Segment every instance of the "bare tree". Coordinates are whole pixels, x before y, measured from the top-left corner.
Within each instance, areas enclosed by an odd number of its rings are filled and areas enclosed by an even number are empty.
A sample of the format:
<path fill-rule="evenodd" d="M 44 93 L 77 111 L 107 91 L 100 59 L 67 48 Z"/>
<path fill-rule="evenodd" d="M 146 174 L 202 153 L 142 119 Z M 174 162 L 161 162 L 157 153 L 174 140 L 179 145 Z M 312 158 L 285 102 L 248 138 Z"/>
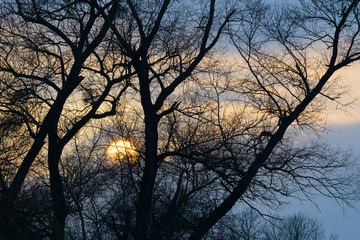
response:
<path fill-rule="evenodd" d="M 306 240 L 314 239 L 315 240 L 325 240 L 325 234 L 322 225 L 315 219 L 309 217 L 303 214 L 295 214 L 295 215 L 287 217 L 283 220 L 282 219 L 278 226 L 274 226 L 269 228 L 270 230 L 266 231 L 266 235 L 265 239 L 271 240 L 282 239 Z"/>
<path fill-rule="evenodd" d="M 216 1 L 205 2 L 199 1 L 191 3 L 194 8 L 183 2 L 173 2 L 169 0 L 154 2 L 148 1 L 127 1 L 121 4 L 125 13 L 110 26 L 116 37 L 119 52 L 129 57 L 129 61 L 136 72 L 138 80 L 134 87 L 138 92 L 140 101 L 143 111 L 145 134 L 144 138 L 145 146 L 144 166 L 137 205 L 135 239 L 148 239 L 149 223 L 154 188 L 158 169 L 161 162 L 158 157 L 158 143 L 159 137 L 158 133 L 159 123 L 162 118 L 178 108 L 179 102 L 165 102 L 182 83 L 191 76 L 195 69 L 217 42 L 226 24 L 235 10 L 226 11 L 223 15 L 216 6 Z M 107 15 L 103 14 L 104 19 L 108 19 Z M 127 19 L 126 25 L 121 24 Z"/>
<path fill-rule="evenodd" d="M 127 87 L 126 80 L 131 76 L 124 62 L 124 58 L 119 57 L 115 60 L 110 53 L 112 44 L 107 41 L 109 25 L 100 19 L 101 14 L 94 5 L 80 1 L 69 2 L 65 1 L 6 1 L 2 3 L 1 56 L 0 70 L 3 76 L 3 84 L 7 86 L 6 96 L 13 96 L 2 103 L 2 112 L 9 112 L 19 118 L 27 130 L 27 134 L 32 140 L 26 152 L 21 160 L 16 159 L 18 166 L 10 185 L 4 189 L 1 199 L 4 212 L 1 227 L 3 236 L 12 235 L 12 231 L 6 231 L 7 213 L 19 193 L 31 166 L 46 142 L 48 143 L 47 154 L 48 169 L 50 174 L 50 185 L 53 209 L 52 239 L 63 239 L 65 219 L 68 211 L 65 200 L 59 164 L 64 147 L 91 119 L 97 119 L 106 117 L 115 113 L 115 108 L 122 94 Z M 110 22 L 114 18 L 117 11 L 117 3 L 106 6 L 102 11 L 108 12 Z M 28 102 L 35 107 L 27 107 Z"/>
<path fill-rule="evenodd" d="M 253 240 L 281 240 L 285 239 L 298 240 L 309 240 L 313 239 L 315 240 L 336 239 L 336 234 L 331 234 L 329 238 L 326 237 L 326 233 L 322 224 L 315 218 L 308 216 L 303 213 L 298 213 L 287 216 L 281 216 L 276 214 L 272 217 L 259 215 L 259 212 L 253 209 L 248 208 L 237 214 L 231 214 L 226 216 L 206 235 L 206 239 L 230 239 Z"/>
<path fill-rule="evenodd" d="M 230 210 L 238 200 L 250 193 L 259 194 L 251 190 L 252 183 L 267 184 L 262 177 L 265 172 L 272 173 L 276 172 L 289 174 L 294 183 L 298 183 L 302 179 L 314 187 L 314 182 L 305 176 L 301 177 L 293 165 L 291 160 L 287 158 L 277 158 L 278 153 L 284 152 L 281 146 L 286 133 L 291 125 L 308 126 L 314 119 L 314 113 L 318 112 L 318 105 L 316 100 L 322 97 L 337 99 L 337 95 L 333 96 L 330 91 L 332 77 L 336 71 L 354 62 L 359 60 L 358 37 L 358 1 L 302 1 L 292 10 L 282 10 L 266 13 L 271 18 L 266 18 L 260 10 L 257 14 L 253 14 L 239 23 L 239 29 L 243 30 L 232 35 L 232 40 L 247 67 L 248 77 L 244 82 L 244 86 L 248 91 L 249 102 L 267 118 L 267 124 L 263 124 L 263 130 L 258 132 L 258 139 L 263 143 L 254 149 L 254 157 L 243 173 L 241 177 L 230 191 L 227 197 L 198 223 L 190 239 L 199 239 L 222 217 Z M 314 178 L 331 195 L 336 195 L 337 180 L 330 182 L 319 176 Z M 267 186 L 271 189 L 273 179 L 271 176 Z M 319 50 L 315 52 L 309 52 L 314 48 Z M 291 156 L 291 152 L 287 152 L 286 156 Z M 326 165 L 318 169 L 326 169 Z M 275 192 L 280 188 L 275 187 Z M 308 162 L 305 157 L 304 163 Z M 320 51 L 320 56 L 316 54 Z M 310 167 L 310 172 L 314 169 Z M 277 186 L 282 186 L 280 182 Z M 310 56 L 314 53 L 315 57 Z"/>
<path fill-rule="evenodd" d="M 294 8 L 285 6 L 273 8 L 258 1 L 242 2 L 198 1 L 190 3 L 178 1 L 93 1 L 55 1 L 45 4 L 35 1 L 16 1 L 5 5 L 2 26 L 0 70 L 2 74 L 2 113 L 10 112 L 11 126 L 27 130 L 23 135 L 32 139 L 19 160 L 9 175 L 17 174 L 12 180 L 0 174 L 3 207 L 10 205 L 18 195 L 28 172 L 41 150 L 46 151 L 54 216 L 52 227 L 52 239 L 63 239 L 66 216 L 70 213 L 69 223 L 82 228 L 81 238 L 170 239 L 200 239 L 219 229 L 216 225 L 238 203 L 255 207 L 260 204 L 270 207 L 283 203 L 284 197 L 298 197 L 299 192 L 309 200 L 314 192 L 345 200 L 351 193 L 350 178 L 342 171 L 351 164 L 348 153 L 332 150 L 328 146 L 297 137 L 305 131 L 317 131 L 318 120 L 324 100 L 340 101 L 341 94 L 333 80 L 335 72 L 360 59 L 358 44 L 358 21 L 359 1 L 299 1 Z M 105 161 L 105 140 L 94 141 L 86 150 L 87 141 L 80 137 L 92 119 L 108 118 L 117 112 L 115 129 L 103 128 L 109 136 L 111 131 L 134 142 L 136 156 L 128 159 L 122 155 L 113 166 L 99 164 Z M 236 64 L 223 57 L 229 52 L 216 50 L 215 45 L 225 38 L 225 30 L 237 54 Z M 8 97 L 14 93 L 20 94 L 21 98 Z M 6 230 L 4 218 L 0 227 Z M 95 149 L 103 154 L 93 155 Z M 251 228 L 245 229 L 251 236 Z"/>
<path fill-rule="evenodd" d="M 137 92 L 143 113 L 138 114 L 144 123 L 143 138 L 144 162 L 140 164 L 142 173 L 138 200 L 135 233 L 137 238 L 147 239 L 149 231 L 152 239 L 168 236 L 176 237 L 171 232 L 176 226 L 186 226 L 184 230 L 189 239 L 200 239 L 240 200 L 251 206 L 256 200 L 270 206 L 281 202 L 279 196 L 293 196 L 300 191 L 308 197 L 316 190 L 326 195 L 343 199 L 350 190 L 346 188 L 348 179 L 340 173 L 340 169 L 349 165 L 346 153 L 334 154 L 327 148 L 311 142 L 301 145 L 293 135 L 307 129 L 316 130 L 316 120 L 324 98 L 337 101 L 340 94 L 331 95 L 337 86 L 331 85 L 331 78 L 336 71 L 358 59 L 357 44 L 357 2 L 332 2 L 332 12 L 337 7 L 346 9 L 339 16 L 335 14 L 339 21 L 322 17 L 323 12 L 314 10 L 320 7 L 314 2 L 302 2 L 295 10 L 282 8 L 278 13 L 256 1 L 246 5 L 229 27 L 231 40 L 240 56 L 238 78 L 235 74 L 229 74 L 230 85 L 222 89 L 213 81 L 206 87 L 206 80 L 213 71 L 209 68 L 213 62 L 205 61 L 206 67 L 202 68 L 200 61 L 217 39 L 219 31 L 211 39 L 212 20 L 215 9 L 215 1 L 211 2 L 208 21 L 204 26 L 194 26 L 196 32 L 203 34 L 199 42 L 190 44 L 185 36 L 178 42 L 161 39 L 170 28 L 175 33 L 182 22 L 177 17 L 175 22 L 166 22 L 167 12 L 174 13 L 171 8 L 178 5 L 166 1 L 151 9 L 146 1 L 135 3 L 129 1 L 121 6 L 127 10 L 123 18 L 132 23 L 128 29 L 119 23 L 111 26 L 117 39 L 119 51 L 130 57 L 138 78 L 138 83 L 133 85 L 133 89 Z M 223 106 L 225 92 L 236 96 L 232 102 L 239 106 L 232 118 L 228 116 L 222 117 L 220 113 L 228 114 Z M 312 29 L 315 25 L 330 25 L 328 33 L 321 35 Z M 306 53 L 314 48 L 322 51 L 314 57 Z M 188 98 L 178 106 L 180 95 L 186 93 Z M 227 21 L 226 15 L 219 24 L 221 31 Z M 353 36 L 339 34 L 343 31 L 351 32 Z M 347 53 L 339 52 L 340 44 L 342 49 L 347 48 Z M 172 189 L 163 198 L 165 188 Z M 215 87 L 213 92 L 209 93 L 209 87 Z M 199 206 L 198 211 L 194 211 L 194 206 Z M 212 78 L 219 79 L 220 73 Z M 310 5 L 314 11 L 307 11 Z M 168 126 L 163 136 L 164 126 Z M 181 49 L 187 57 L 180 54 Z M 189 22 L 186 26 L 194 27 Z M 187 87 L 187 91 L 180 91 Z"/>
<path fill-rule="evenodd" d="M 268 228 L 266 220 L 256 211 L 252 209 L 248 208 L 239 213 L 228 214 L 217 223 L 212 230 L 207 233 L 205 239 L 228 239 L 251 240 L 257 240 L 264 239 L 265 234 L 264 233 L 266 228 Z"/>

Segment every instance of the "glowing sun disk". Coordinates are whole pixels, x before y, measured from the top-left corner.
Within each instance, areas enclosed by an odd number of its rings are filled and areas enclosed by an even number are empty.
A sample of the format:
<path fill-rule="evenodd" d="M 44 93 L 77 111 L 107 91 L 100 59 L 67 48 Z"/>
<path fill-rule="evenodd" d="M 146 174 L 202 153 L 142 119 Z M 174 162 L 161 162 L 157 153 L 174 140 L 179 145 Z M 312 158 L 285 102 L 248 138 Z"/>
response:
<path fill-rule="evenodd" d="M 132 145 L 130 141 L 122 139 L 120 139 L 113 142 L 108 146 L 106 151 L 109 163 L 112 164 L 116 163 L 116 161 L 127 159 L 133 162 L 135 159 L 136 154 L 136 150 L 134 146 Z"/>

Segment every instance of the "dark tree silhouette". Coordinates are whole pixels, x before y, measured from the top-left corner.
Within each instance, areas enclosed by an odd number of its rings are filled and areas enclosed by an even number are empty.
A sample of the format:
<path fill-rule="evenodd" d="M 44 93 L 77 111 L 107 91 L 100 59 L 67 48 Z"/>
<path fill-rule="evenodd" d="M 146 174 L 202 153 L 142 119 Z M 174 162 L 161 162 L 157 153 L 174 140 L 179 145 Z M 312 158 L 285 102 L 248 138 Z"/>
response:
<path fill-rule="evenodd" d="M 220 13 L 221 9 L 216 9 L 216 0 L 205 3 L 201 1 L 194 1 L 191 5 L 197 7 L 193 8 L 188 4 L 166 0 L 154 3 L 147 1 L 138 2 L 132 1 L 127 1 L 121 4 L 124 9 L 124 15 L 113 24 L 108 21 L 116 38 L 118 46 L 118 51 L 128 57 L 129 61 L 136 72 L 137 82 L 133 87 L 138 91 L 144 119 L 144 139 L 145 145 L 144 166 L 136 208 L 136 222 L 135 239 L 148 239 L 149 225 L 154 186 L 160 162 L 158 155 L 159 123 L 162 118 L 177 109 L 180 103 L 175 101 L 171 103 L 166 102 L 178 87 L 192 75 L 195 69 L 220 38 L 221 33 L 233 14 L 234 10 L 227 11 Z M 108 20 L 108 15 L 104 13 L 103 17 Z M 123 20 L 127 21 L 125 25 Z"/>
<path fill-rule="evenodd" d="M 50 183 L 53 211 L 53 217 L 51 239 L 63 239 L 65 222 L 68 210 L 64 196 L 62 181 L 59 169 L 59 164 L 63 150 L 69 140 L 92 119 L 98 119 L 114 114 L 116 105 L 127 86 L 126 81 L 131 75 L 121 57 L 115 60 L 110 53 L 112 44 L 107 41 L 109 25 L 101 20 L 101 15 L 94 5 L 80 1 L 4 1 L 1 5 L 1 58 L 0 69 L 2 76 L 2 84 L 7 88 L 0 112 L 9 113 L 18 118 L 27 131 L 25 135 L 31 138 L 26 153 L 22 154 L 21 158 L 16 160 L 17 167 L 13 178 L 2 188 L 1 201 L 2 212 L 0 225 L 3 237 L 12 235 L 16 239 L 16 229 L 21 230 L 14 221 L 8 219 L 12 214 L 8 213 L 13 207 L 14 202 L 19 193 L 31 166 L 46 142 L 48 144 L 47 151 L 47 160 L 50 177 Z M 117 9 L 117 3 L 104 10 L 109 14 L 109 20 L 114 19 Z"/>
<path fill-rule="evenodd" d="M 31 227 L 36 226 L 45 231 L 35 237 L 98 239 L 198 239 L 216 236 L 211 233 L 227 225 L 219 220 L 229 215 L 236 204 L 271 207 L 283 203 L 283 198 L 303 196 L 310 199 L 315 192 L 344 201 L 351 196 L 351 178 L 343 172 L 351 164 L 349 154 L 308 139 L 305 135 L 310 131 L 319 131 L 319 118 L 325 101 L 341 102 L 341 88 L 334 80 L 334 73 L 360 59 L 359 36 L 359 1 L 303 0 L 275 7 L 256 1 L 135 1 L 59 0 L 45 1 L 9 0 L 2 3 L 0 30 L 0 148 L 5 150 L 0 155 L 0 217 L 1 237 L 12 239 L 25 238 L 17 222 L 18 216 L 38 211 L 39 220 L 28 229 L 37 232 Z M 134 145 L 135 156 L 119 155 L 112 166 L 106 162 L 105 150 L 110 141 L 119 138 L 129 139 Z M 46 223 L 48 216 L 42 215 L 47 206 L 36 208 L 34 202 L 46 201 L 51 196 L 52 222 Z M 47 197 L 30 201 L 31 189 Z M 244 230 L 250 237 L 255 236 L 243 217 Z M 21 208 L 20 200 L 32 207 Z M 81 235 L 73 230 L 81 229 Z"/>

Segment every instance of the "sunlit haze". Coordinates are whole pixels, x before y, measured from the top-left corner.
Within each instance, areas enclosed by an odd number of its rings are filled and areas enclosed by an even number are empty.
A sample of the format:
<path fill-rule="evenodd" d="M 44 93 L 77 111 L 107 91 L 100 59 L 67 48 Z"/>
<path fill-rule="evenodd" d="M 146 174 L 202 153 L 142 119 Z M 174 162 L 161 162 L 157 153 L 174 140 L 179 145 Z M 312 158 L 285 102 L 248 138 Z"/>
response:
<path fill-rule="evenodd" d="M 358 90 L 360 87 L 360 79 L 359 74 L 360 64 L 356 63 L 340 71 L 338 75 L 343 82 L 342 86 L 345 85 L 346 91 L 346 95 L 345 93 L 339 101 L 344 104 L 351 103 L 346 106 L 342 106 L 335 103 L 328 110 L 327 119 L 327 123 L 331 125 L 336 125 L 341 124 L 343 125 L 360 123 L 360 93 Z"/>
<path fill-rule="evenodd" d="M 125 161 L 131 162 L 131 163 L 135 161 L 136 151 L 135 147 L 133 145 L 130 141 L 122 139 L 117 139 L 119 140 L 114 141 L 108 146 L 106 151 L 107 155 L 108 161 L 110 164 L 114 164 Z"/>

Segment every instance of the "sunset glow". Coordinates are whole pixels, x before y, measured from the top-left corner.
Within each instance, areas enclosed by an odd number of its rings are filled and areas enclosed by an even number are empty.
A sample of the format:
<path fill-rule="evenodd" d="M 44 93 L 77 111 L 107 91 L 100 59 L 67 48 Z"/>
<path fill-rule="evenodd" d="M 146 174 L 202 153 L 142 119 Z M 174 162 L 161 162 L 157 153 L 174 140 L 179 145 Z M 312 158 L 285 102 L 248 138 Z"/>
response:
<path fill-rule="evenodd" d="M 108 161 L 111 164 L 119 163 L 120 162 L 124 162 L 129 161 L 127 162 L 133 163 L 136 159 L 136 150 L 135 148 L 130 141 L 122 139 L 117 139 L 119 140 L 114 141 L 108 146 L 106 151 L 107 155 Z"/>

